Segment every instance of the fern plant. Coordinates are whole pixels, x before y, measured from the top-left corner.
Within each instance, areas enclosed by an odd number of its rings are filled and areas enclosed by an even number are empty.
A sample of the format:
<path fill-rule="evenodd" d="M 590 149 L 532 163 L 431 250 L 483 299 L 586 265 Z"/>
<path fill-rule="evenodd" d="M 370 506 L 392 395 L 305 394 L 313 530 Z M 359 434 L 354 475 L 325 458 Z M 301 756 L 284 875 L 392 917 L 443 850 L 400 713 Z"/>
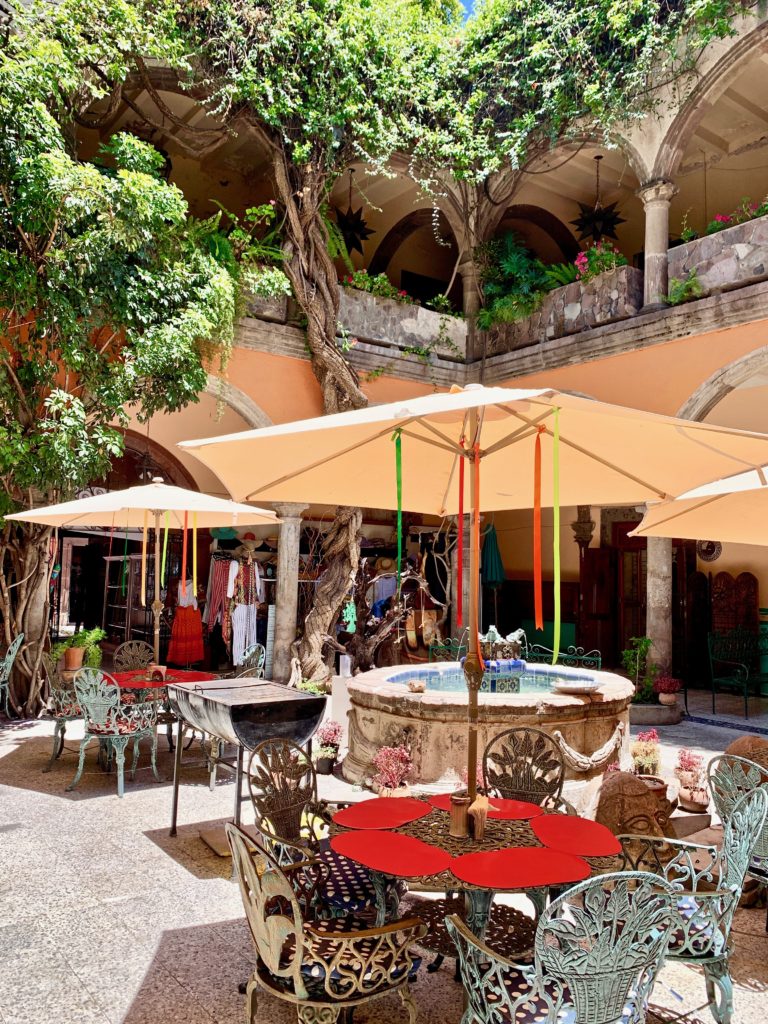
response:
<path fill-rule="evenodd" d="M 478 325 L 484 330 L 496 323 L 511 323 L 530 315 L 538 308 L 550 287 L 542 262 L 532 255 L 514 232 L 509 232 L 501 238 L 493 240 L 477 248 L 475 256 L 481 271 L 486 306 L 478 313 Z"/>
<path fill-rule="evenodd" d="M 328 252 L 332 260 L 340 259 L 349 273 L 353 274 L 355 269 L 343 236 L 337 224 L 331 219 L 328 204 L 322 207 L 320 212 L 326 232 Z"/>
<path fill-rule="evenodd" d="M 578 271 L 574 263 L 562 263 L 547 265 L 542 263 L 541 267 L 545 277 L 549 290 L 568 285 L 576 281 L 578 276 Z"/>
<path fill-rule="evenodd" d="M 696 267 L 690 269 L 686 279 L 671 278 L 669 282 L 669 293 L 666 297 L 666 301 L 671 305 L 677 305 L 695 299 L 700 298 L 704 293 L 704 288 L 699 280 Z"/>

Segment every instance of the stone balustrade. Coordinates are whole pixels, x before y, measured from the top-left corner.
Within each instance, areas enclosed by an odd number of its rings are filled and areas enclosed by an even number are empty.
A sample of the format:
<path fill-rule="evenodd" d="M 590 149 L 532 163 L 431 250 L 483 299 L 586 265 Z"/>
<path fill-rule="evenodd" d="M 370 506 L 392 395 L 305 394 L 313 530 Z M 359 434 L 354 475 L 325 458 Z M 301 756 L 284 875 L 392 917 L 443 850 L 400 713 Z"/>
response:
<path fill-rule="evenodd" d="M 466 322 L 460 318 L 444 315 L 414 304 L 403 304 L 392 299 L 382 298 L 356 289 L 342 288 L 339 315 L 339 321 L 348 334 L 360 340 L 387 344 L 402 349 L 428 347 L 437 354 L 449 359 L 464 361 L 466 353 Z"/>
<path fill-rule="evenodd" d="M 629 318 L 637 314 L 643 305 L 643 276 L 641 271 L 628 266 L 623 266 L 599 275 L 586 284 L 577 281 L 548 293 L 539 309 L 528 317 L 514 323 L 495 325 L 489 332 L 487 355 L 500 354 L 569 335 L 604 324 Z"/>
<path fill-rule="evenodd" d="M 724 290 L 755 282 L 768 277 L 768 216 L 764 216 L 682 244 L 669 250 L 668 279 L 685 280 L 692 269 L 696 270 L 698 281 L 706 293 Z"/>

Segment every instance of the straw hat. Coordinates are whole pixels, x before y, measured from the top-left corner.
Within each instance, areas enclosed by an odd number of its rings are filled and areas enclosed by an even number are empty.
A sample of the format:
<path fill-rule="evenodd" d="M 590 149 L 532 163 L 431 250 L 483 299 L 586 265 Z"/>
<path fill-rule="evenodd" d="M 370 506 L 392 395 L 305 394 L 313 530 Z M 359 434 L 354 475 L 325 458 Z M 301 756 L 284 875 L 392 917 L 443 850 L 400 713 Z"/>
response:
<path fill-rule="evenodd" d="M 389 557 L 383 556 L 377 559 L 375 567 L 376 574 L 394 572 L 396 568 L 395 560 Z"/>

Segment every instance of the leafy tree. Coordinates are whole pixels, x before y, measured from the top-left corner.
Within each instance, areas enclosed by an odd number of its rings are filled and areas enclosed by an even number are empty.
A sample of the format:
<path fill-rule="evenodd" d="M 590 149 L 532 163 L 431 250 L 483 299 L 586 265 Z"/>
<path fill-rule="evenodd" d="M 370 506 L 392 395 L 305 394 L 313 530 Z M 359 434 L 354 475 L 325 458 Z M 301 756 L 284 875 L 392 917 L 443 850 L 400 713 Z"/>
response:
<path fill-rule="evenodd" d="M 220 229 L 218 217 L 206 222 L 191 221 L 183 194 L 160 177 L 163 155 L 131 135 L 116 134 L 91 163 L 77 159 L 70 115 L 80 105 L 84 109 L 103 91 L 91 68 L 107 67 L 115 77 L 127 75 L 131 48 L 173 59 L 172 47 L 159 52 L 155 42 L 163 34 L 151 9 L 110 0 L 100 5 L 62 0 L 42 22 L 35 14 L 0 54 L 0 335 L 0 512 L 69 496 L 74 489 L 103 474 L 124 446 L 121 430 L 131 407 L 143 420 L 157 412 L 172 412 L 195 400 L 206 384 L 206 364 L 213 358 L 225 359 L 233 338 L 240 289 L 248 283 L 237 258 L 252 255 L 253 243 L 236 235 L 231 242 Z M 40 657 L 48 623 L 48 591 L 53 559 L 51 530 L 35 526 L 22 527 L 6 523 L 0 534 L 0 610 L 5 641 L 22 631 L 27 639 L 18 662 L 17 693 L 27 713 L 34 712 L 40 691 Z"/>

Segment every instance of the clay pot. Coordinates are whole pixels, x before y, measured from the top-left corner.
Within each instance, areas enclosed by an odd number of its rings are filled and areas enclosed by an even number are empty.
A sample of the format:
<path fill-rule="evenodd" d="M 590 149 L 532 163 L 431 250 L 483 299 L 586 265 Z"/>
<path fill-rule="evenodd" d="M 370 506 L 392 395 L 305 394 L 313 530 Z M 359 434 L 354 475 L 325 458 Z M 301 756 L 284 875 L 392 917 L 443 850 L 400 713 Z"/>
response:
<path fill-rule="evenodd" d="M 386 798 L 393 797 L 395 798 L 410 797 L 411 793 L 410 787 L 406 784 L 402 784 L 396 788 L 384 787 L 379 787 L 378 796 Z"/>
<path fill-rule="evenodd" d="M 64 650 L 64 665 L 66 670 L 74 671 L 82 667 L 85 651 L 85 647 L 71 647 Z"/>
<path fill-rule="evenodd" d="M 681 786 L 678 793 L 678 803 L 681 808 L 687 811 L 695 813 L 705 813 L 709 805 L 709 800 L 707 791 L 703 789 L 691 789 L 687 787 Z"/>
<path fill-rule="evenodd" d="M 658 696 L 659 703 L 664 706 L 673 706 L 677 704 L 677 693 L 659 693 Z"/>
<path fill-rule="evenodd" d="M 318 757 L 315 765 L 317 774 L 324 775 L 329 775 L 333 774 L 333 769 L 336 762 L 336 757 Z"/>
<path fill-rule="evenodd" d="M 662 778 L 655 775 L 645 775 L 641 774 L 637 776 L 653 794 L 658 801 L 666 800 L 667 794 L 667 782 Z"/>

